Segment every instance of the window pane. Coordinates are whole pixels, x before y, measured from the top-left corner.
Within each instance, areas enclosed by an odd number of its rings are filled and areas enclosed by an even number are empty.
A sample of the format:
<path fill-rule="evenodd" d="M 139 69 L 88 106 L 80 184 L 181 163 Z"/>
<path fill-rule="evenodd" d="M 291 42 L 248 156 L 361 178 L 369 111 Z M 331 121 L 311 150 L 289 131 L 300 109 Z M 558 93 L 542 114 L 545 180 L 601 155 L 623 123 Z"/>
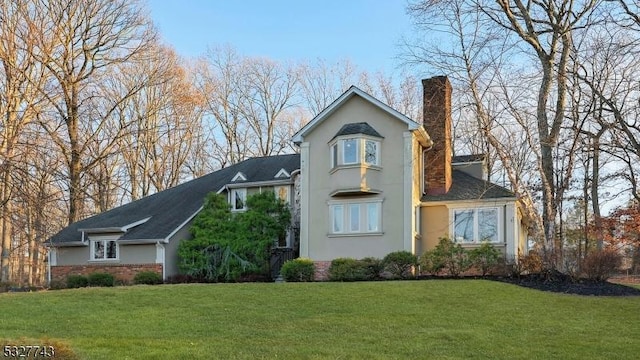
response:
<path fill-rule="evenodd" d="M 474 226 L 474 216 L 472 210 L 464 210 L 462 211 L 455 211 L 454 214 L 454 242 L 473 242 Z"/>
<path fill-rule="evenodd" d="M 379 219 L 378 212 L 378 204 L 376 203 L 368 203 L 367 206 L 367 231 L 370 232 L 374 232 L 378 231 L 379 228 L 378 223 Z"/>
<path fill-rule="evenodd" d="M 117 258 L 116 249 L 116 242 L 114 241 L 109 241 L 105 243 L 107 243 L 106 256 L 107 259 L 115 259 Z"/>
<path fill-rule="evenodd" d="M 365 163 L 367 164 L 374 165 L 378 165 L 378 143 L 375 141 L 370 140 L 366 140 L 365 145 Z"/>
<path fill-rule="evenodd" d="M 498 217 L 496 209 L 478 209 L 478 231 L 479 241 L 498 242 Z"/>
<path fill-rule="evenodd" d="M 352 232 L 356 232 L 360 231 L 360 204 L 351 204 L 350 207 L 350 231 Z"/>
<path fill-rule="evenodd" d="M 343 164 L 353 164 L 358 162 L 358 153 L 357 149 L 358 139 L 344 139 L 343 142 Z"/>
<path fill-rule="evenodd" d="M 343 206 L 341 205 L 333 205 L 332 207 L 331 205 L 332 213 L 332 227 L 333 233 L 339 233 L 343 232 L 343 218 L 344 220 Z"/>
<path fill-rule="evenodd" d="M 102 241 L 95 241 L 94 244 L 94 254 L 93 258 L 96 259 L 104 259 L 104 242 Z"/>

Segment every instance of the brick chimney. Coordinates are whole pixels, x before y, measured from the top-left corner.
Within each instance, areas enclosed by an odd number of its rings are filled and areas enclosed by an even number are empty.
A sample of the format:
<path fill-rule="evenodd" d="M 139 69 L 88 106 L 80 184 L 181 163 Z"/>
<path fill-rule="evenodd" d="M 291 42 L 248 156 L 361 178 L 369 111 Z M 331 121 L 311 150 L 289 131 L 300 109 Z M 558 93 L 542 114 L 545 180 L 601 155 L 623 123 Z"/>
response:
<path fill-rule="evenodd" d="M 424 161 L 425 187 L 426 193 L 430 195 L 438 195 L 445 194 L 449 191 L 452 181 L 452 131 L 451 108 L 451 98 L 452 88 L 447 76 L 439 76 L 422 80 L 423 88 L 423 125 L 433 141 L 433 147 L 426 153 Z"/>

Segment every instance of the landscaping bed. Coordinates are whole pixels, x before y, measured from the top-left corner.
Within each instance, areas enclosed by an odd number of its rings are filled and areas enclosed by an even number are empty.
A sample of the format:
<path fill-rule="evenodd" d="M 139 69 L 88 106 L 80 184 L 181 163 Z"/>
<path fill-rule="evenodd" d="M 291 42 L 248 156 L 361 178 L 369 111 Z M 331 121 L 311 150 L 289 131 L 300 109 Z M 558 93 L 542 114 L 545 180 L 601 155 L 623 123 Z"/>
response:
<path fill-rule="evenodd" d="M 579 295 L 596 296 L 640 296 L 640 289 L 622 284 L 605 281 L 596 281 L 585 279 L 575 279 L 567 275 L 560 273 L 553 273 L 551 274 L 541 274 L 523 275 L 519 277 L 496 277 L 492 279 L 495 280 L 544 291 Z"/>

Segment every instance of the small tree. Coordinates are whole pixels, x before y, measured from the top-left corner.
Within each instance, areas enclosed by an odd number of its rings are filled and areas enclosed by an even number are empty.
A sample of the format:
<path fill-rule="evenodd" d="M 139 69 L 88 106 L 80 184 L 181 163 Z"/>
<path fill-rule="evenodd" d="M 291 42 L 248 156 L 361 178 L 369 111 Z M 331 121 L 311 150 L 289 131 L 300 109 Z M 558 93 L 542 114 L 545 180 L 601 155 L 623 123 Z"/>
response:
<path fill-rule="evenodd" d="M 202 210 L 194 220 L 191 230 L 193 239 L 181 242 L 178 251 L 180 258 L 180 270 L 185 274 L 208 281 L 236 281 L 240 275 L 255 273 L 267 274 L 269 270 L 270 250 L 278 238 L 286 234 L 291 217 L 288 207 L 270 191 L 247 197 L 247 211 L 243 213 L 233 214 L 224 196 L 213 193 L 207 196 Z"/>
<path fill-rule="evenodd" d="M 472 264 L 480 270 L 483 277 L 486 276 L 491 269 L 493 267 L 497 264 L 500 259 L 501 255 L 500 251 L 485 241 L 480 247 L 475 249 L 471 250 L 469 254 L 469 258 Z"/>
<path fill-rule="evenodd" d="M 268 274 L 269 270 L 270 251 L 273 246 L 277 245 L 278 239 L 285 236 L 290 225 L 291 215 L 288 206 L 272 192 L 268 191 L 247 197 L 247 212 L 237 214 L 234 222 L 235 228 L 236 240 L 231 248 L 239 254 L 239 255 L 256 266 L 261 273 Z"/>

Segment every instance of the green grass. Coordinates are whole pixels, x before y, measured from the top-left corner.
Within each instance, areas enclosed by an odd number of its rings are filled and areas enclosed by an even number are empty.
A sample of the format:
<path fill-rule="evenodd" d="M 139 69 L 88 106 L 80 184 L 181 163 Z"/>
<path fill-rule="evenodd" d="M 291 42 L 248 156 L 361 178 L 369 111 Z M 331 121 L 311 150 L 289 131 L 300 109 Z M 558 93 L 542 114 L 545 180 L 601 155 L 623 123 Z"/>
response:
<path fill-rule="evenodd" d="M 67 345 L 83 359 L 320 358 L 523 359 L 636 359 L 640 351 L 640 297 L 615 298 L 578 296 L 546 293 L 502 283 L 477 280 L 434 280 L 424 281 L 351 283 L 204 284 L 91 288 L 44 292 L 0 294 L 0 339 L 45 339 Z"/>

